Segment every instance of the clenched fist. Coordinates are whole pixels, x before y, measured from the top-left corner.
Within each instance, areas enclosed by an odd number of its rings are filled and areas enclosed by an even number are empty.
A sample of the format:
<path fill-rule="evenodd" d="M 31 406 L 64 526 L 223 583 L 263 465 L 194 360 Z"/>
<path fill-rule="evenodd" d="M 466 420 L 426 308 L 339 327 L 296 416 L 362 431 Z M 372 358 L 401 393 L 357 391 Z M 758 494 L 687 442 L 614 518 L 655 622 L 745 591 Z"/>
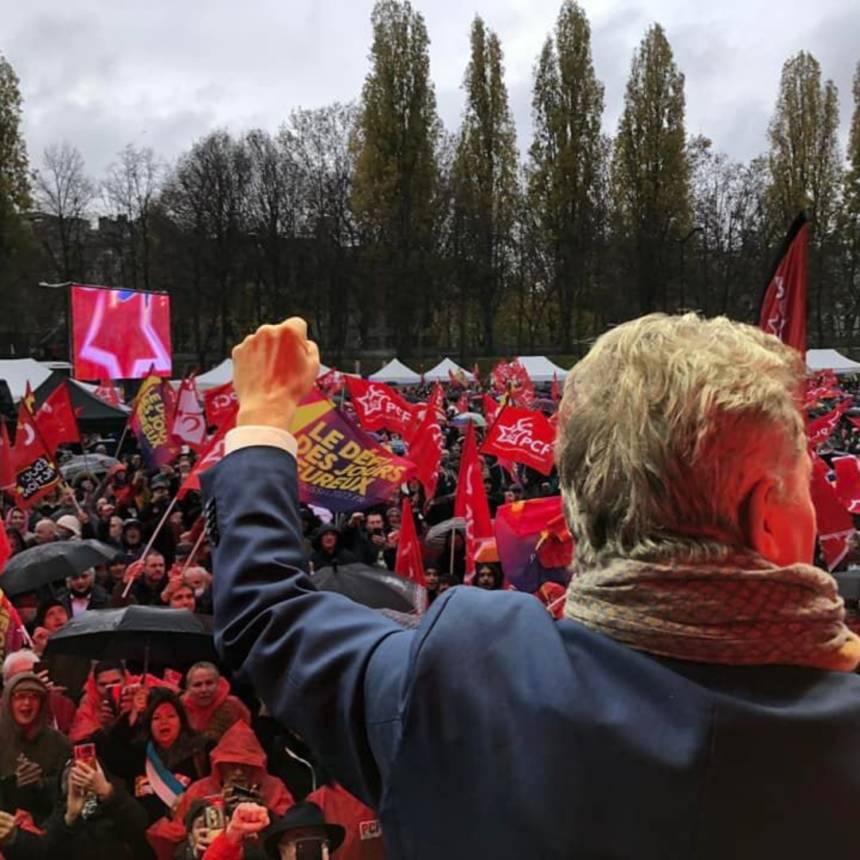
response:
<path fill-rule="evenodd" d="M 266 425 L 288 430 L 296 409 L 304 397 L 310 392 L 319 370 L 319 354 L 317 344 L 307 339 L 307 324 L 302 318 L 292 317 L 277 325 L 264 325 L 233 349 L 233 382 L 239 404 L 237 425 Z"/>

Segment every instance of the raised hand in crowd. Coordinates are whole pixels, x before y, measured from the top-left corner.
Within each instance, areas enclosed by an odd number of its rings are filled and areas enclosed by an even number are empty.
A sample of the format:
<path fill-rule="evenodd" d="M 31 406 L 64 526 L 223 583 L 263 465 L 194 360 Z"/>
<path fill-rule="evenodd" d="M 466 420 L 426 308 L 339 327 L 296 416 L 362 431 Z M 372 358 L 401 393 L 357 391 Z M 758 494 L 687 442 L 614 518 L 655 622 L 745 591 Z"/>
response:
<path fill-rule="evenodd" d="M 239 844 L 245 840 L 263 831 L 269 824 L 269 814 L 267 809 L 259 804 L 248 802 L 243 802 L 236 807 L 231 816 L 225 832 L 227 839 L 235 844 Z"/>

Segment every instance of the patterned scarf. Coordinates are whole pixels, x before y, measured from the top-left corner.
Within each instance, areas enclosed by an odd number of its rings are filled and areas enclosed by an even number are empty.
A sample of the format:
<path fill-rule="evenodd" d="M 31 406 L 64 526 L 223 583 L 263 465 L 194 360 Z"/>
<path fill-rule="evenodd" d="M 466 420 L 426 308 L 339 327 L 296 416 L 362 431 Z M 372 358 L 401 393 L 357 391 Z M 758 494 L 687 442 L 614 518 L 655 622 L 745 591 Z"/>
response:
<path fill-rule="evenodd" d="M 833 577 L 811 565 L 797 564 L 781 568 L 753 555 L 724 561 L 698 564 L 655 563 L 618 559 L 607 566 L 575 575 L 569 587 L 564 616 L 636 649 L 672 658 L 698 662 L 734 665 L 760 665 L 775 664 L 812 667 L 828 670 L 853 671 L 860 663 L 860 639 L 844 625 L 844 608 Z"/>

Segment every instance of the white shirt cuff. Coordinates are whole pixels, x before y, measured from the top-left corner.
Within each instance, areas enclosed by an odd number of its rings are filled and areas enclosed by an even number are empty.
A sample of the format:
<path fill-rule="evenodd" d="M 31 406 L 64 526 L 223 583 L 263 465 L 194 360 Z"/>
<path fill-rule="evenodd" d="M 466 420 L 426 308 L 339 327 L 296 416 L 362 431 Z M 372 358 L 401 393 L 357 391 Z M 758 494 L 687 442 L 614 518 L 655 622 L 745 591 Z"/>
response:
<path fill-rule="evenodd" d="M 297 442 L 293 435 L 287 431 L 276 427 L 259 425 L 242 425 L 231 430 L 226 434 L 225 445 L 225 455 L 245 447 L 260 446 L 266 446 L 278 448 L 297 458 Z"/>

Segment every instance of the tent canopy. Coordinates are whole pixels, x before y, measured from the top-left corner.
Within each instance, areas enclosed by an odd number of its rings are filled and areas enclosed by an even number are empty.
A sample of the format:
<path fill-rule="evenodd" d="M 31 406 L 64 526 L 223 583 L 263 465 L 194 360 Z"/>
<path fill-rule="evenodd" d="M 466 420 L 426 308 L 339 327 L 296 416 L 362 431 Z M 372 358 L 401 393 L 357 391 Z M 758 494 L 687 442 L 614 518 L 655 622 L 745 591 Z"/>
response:
<path fill-rule="evenodd" d="M 204 391 L 224 384 L 232 381 L 233 375 L 233 366 L 232 359 L 228 358 L 223 361 L 215 367 L 203 374 L 197 376 L 195 379 L 198 391 Z M 321 363 L 320 365 L 319 376 L 325 373 L 330 369 Z"/>
<path fill-rule="evenodd" d="M 469 382 L 474 379 L 473 373 L 463 368 L 451 359 L 446 357 L 434 367 L 430 370 L 424 373 L 424 378 L 426 382 L 449 382 L 449 373 L 458 374 L 462 373 Z"/>
<path fill-rule="evenodd" d="M 421 380 L 421 376 L 402 363 L 398 359 L 394 358 L 385 365 L 377 372 L 369 375 L 368 379 L 373 382 L 379 382 L 404 385 L 412 385 L 419 384 Z"/>
<path fill-rule="evenodd" d="M 16 402 L 24 396 L 28 382 L 34 391 L 46 381 L 52 374 L 52 370 L 32 358 L 0 360 L 0 380 L 6 381 L 9 387 L 12 398 Z"/>
<path fill-rule="evenodd" d="M 37 407 L 41 405 L 54 390 L 61 385 L 67 385 L 72 406 L 76 413 L 79 427 L 84 433 L 104 433 L 121 430 L 128 418 L 128 408 L 116 408 L 98 398 L 79 383 L 66 377 L 58 372 L 54 372 L 34 392 Z"/>
<path fill-rule="evenodd" d="M 517 359 L 527 372 L 534 383 L 551 383 L 554 373 L 560 382 L 567 376 L 568 371 L 555 364 L 544 356 L 537 355 L 535 356 L 519 356 Z"/>
<path fill-rule="evenodd" d="M 808 349 L 806 355 L 806 361 L 808 370 L 815 372 L 832 369 L 837 374 L 851 374 L 860 373 L 860 363 L 855 362 L 833 349 Z"/>

